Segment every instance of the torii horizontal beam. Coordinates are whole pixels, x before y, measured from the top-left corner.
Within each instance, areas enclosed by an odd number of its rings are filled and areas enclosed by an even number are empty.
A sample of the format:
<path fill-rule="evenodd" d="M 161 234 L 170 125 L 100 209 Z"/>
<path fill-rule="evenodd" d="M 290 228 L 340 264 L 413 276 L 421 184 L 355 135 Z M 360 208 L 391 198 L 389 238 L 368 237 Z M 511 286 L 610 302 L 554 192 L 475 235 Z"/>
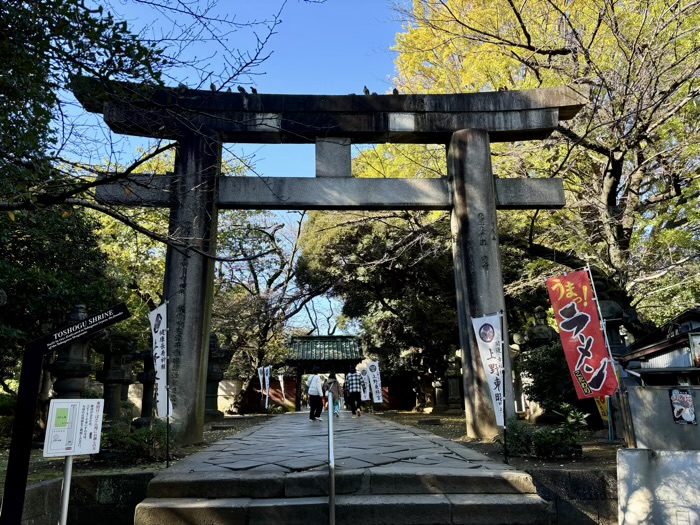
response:
<path fill-rule="evenodd" d="M 256 94 L 165 88 L 116 82 L 103 83 L 95 79 L 81 77 L 73 85 L 74 94 L 88 111 L 103 114 L 105 121 L 114 132 L 145 137 L 176 140 L 183 135 L 204 132 L 217 135 L 222 142 L 249 143 L 314 143 L 317 138 L 346 137 L 354 143 L 401 143 L 446 144 L 456 129 L 482 129 L 489 132 L 491 142 L 529 140 L 546 138 L 556 127 L 559 121 L 571 119 L 587 101 L 586 88 L 561 87 L 532 90 L 436 95 L 302 95 Z"/>
<path fill-rule="evenodd" d="M 312 178 L 296 178 L 220 177 L 217 201 L 217 207 L 221 209 L 323 210 L 449 210 L 452 206 L 452 197 L 448 180 L 444 178 L 422 179 Z M 507 179 L 495 178 L 496 209 L 558 209 L 565 205 L 563 181 L 559 179 Z M 171 190 L 172 176 L 142 176 L 131 176 L 129 180 L 98 186 L 96 197 L 103 204 L 145 207 L 171 207 Z"/>

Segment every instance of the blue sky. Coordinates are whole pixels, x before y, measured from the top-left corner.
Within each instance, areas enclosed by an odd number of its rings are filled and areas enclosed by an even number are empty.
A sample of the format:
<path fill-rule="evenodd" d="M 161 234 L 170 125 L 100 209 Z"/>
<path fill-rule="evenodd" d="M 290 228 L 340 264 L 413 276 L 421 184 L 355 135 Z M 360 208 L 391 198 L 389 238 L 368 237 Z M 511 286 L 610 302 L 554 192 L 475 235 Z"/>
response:
<path fill-rule="evenodd" d="M 310 3 L 297 0 L 288 0 L 284 7 L 281 23 L 271 41 L 272 57 L 261 66 L 266 74 L 253 78 L 260 92 L 302 94 L 336 94 L 361 93 L 364 85 L 379 93 L 390 92 L 393 86 L 392 81 L 394 74 L 394 53 L 389 50 L 395 44 L 395 34 L 402 29 L 395 13 L 390 10 L 388 2 L 383 0 L 328 0 L 323 3 Z M 242 19 L 254 17 L 256 13 L 264 15 L 270 11 L 269 7 L 282 2 L 240 2 L 229 2 L 245 9 L 239 12 Z"/>
<path fill-rule="evenodd" d="M 282 8 L 281 21 L 265 49 L 272 55 L 255 70 L 253 75 L 236 80 L 237 84 L 256 87 L 260 93 L 315 94 L 343 95 L 352 93 L 361 94 L 365 85 L 373 92 L 389 93 L 393 87 L 395 53 L 389 49 L 395 44 L 395 35 L 402 30 L 402 25 L 391 6 L 398 0 L 326 0 L 322 2 L 297 0 L 219 0 L 217 7 L 210 15 L 235 17 L 236 22 L 268 19 Z M 230 146 L 237 152 L 254 156 L 256 172 L 264 176 L 314 176 L 315 162 L 313 145 L 256 145 Z M 114 2 L 117 13 L 128 21 L 133 30 L 138 31 L 144 25 L 150 25 L 154 35 L 158 35 L 161 29 L 167 31 L 170 24 L 164 17 L 154 18 L 154 12 L 143 7 L 137 8 L 132 4 Z M 254 41 L 249 29 L 244 28 L 228 37 L 227 45 L 242 50 L 253 49 Z M 204 43 L 190 46 L 185 53 L 200 59 L 212 55 L 212 45 Z M 179 79 L 165 82 L 175 85 L 180 80 L 193 88 L 199 81 L 199 72 L 189 71 L 190 79 L 185 79 L 186 72 L 181 70 Z M 219 54 L 209 57 L 207 66 L 214 72 L 221 70 L 224 58 Z M 130 144 L 137 145 L 139 140 L 129 139 Z M 256 30 L 262 35 L 266 32 L 260 27 Z M 207 0 L 200 0 L 199 5 L 204 6 Z"/>
<path fill-rule="evenodd" d="M 389 6 L 398 0 L 327 0 L 321 3 L 298 0 L 219 0 L 218 9 L 213 15 L 235 15 L 238 22 L 267 19 L 284 5 L 279 24 L 266 49 L 272 55 L 249 76 L 237 80 L 234 85 L 255 86 L 260 93 L 311 94 L 343 95 L 352 93 L 361 94 L 365 85 L 373 92 L 390 93 L 393 87 L 395 53 L 389 49 L 395 44 L 395 36 L 403 27 L 397 15 Z M 263 176 L 313 177 L 315 170 L 315 153 L 313 145 L 248 145 L 232 146 L 236 151 L 254 155 L 255 172 Z M 169 22 L 163 19 L 154 19 L 153 12 L 143 8 L 136 9 L 132 3 L 114 1 L 118 17 L 127 20 L 132 30 L 138 31 L 147 25 L 157 39 L 161 27 L 167 32 Z M 212 55 L 211 44 L 193 44 L 187 51 L 188 57 L 209 57 L 207 67 L 214 72 L 222 68 L 223 57 Z M 249 31 L 244 29 L 231 35 L 228 45 L 242 50 L 251 49 L 254 42 Z M 179 81 L 195 88 L 200 81 L 200 72 L 181 70 L 167 84 L 175 86 Z M 127 154 L 135 155 L 135 147 L 144 145 L 142 139 L 131 137 L 123 140 Z M 318 308 L 324 313 L 328 307 L 320 302 Z M 341 309 L 335 300 L 332 306 L 337 313 Z M 202 6 L 209 0 L 200 0 Z M 303 318 L 298 323 L 306 324 Z"/>
<path fill-rule="evenodd" d="M 270 43 L 271 56 L 259 69 L 260 74 L 249 79 L 260 92 L 270 93 L 342 95 L 352 93 L 361 94 L 365 84 L 372 92 L 389 93 L 393 87 L 395 53 L 390 50 L 402 25 L 386 0 L 328 0 L 323 3 L 311 3 L 298 0 L 287 0 L 282 15 L 282 21 Z M 313 176 L 315 168 L 314 146 L 292 145 L 247 145 L 241 148 L 246 153 L 255 152 L 257 172 L 266 176 Z M 235 5 L 241 19 L 253 19 L 265 16 L 283 2 L 262 2 L 236 1 L 230 3 Z"/>

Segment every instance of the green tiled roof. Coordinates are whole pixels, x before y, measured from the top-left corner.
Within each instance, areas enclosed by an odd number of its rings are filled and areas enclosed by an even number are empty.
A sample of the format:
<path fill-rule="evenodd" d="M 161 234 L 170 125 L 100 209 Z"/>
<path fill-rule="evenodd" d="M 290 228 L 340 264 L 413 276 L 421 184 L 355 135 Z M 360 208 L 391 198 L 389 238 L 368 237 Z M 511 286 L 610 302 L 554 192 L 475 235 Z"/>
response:
<path fill-rule="evenodd" d="M 359 361 L 364 358 L 357 342 L 357 338 L 353 336 L 310 336 L 306 337 L 293 337 L 291 340 L 291 354 L 288 361 L 322 361 L 355 360 Z"/>

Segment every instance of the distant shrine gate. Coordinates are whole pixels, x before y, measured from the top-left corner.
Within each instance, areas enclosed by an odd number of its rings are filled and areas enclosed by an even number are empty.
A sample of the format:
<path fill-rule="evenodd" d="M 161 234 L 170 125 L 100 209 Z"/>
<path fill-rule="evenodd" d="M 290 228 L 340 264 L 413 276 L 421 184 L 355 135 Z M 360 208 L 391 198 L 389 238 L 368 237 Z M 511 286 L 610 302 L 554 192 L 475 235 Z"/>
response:
<path fill-rule="evenodd" d="M 188 248 L 167 247 L 164 294 L 168 300 L 170 375 L 176 437 L 181 444 L 200 442 L 203 435 L 208 343 L 213 283 L 213 258 L 216 253 L 217 209 L 396 210 L 450 210 L 465 403 L 467 436 L 484 437 L 497 434 L 491 399 L 478 355 L 471 318 L 505 310 L 496 214 L 497 209 L 561 208 L 565 205 L 563 183 L 560 179 L 503 179 L 492 176 L 490 142 L 537 140 L 548 137 L 561 120 L 572 119 L 586 102 L 586 94 L 568 87 L 535 90 L 443 95 L 359 95 L 337 96 L 252 94 L 173 89 L 115 83 L 104 84 L 84 77 L 75 86 L 76 97 L 88 111 L 103 114 L 106 123 L 116 133 L 178 141 L 174 175 L 170 176 L 131 176 L 98 187 L 97 200 L 109 205 L 170 207 L 169 235 Z M 377 144 L 383 143 L 447 144 L 448 177 L 428 179 L 354 179 L 351 174 L 351 144 Z M 316 144 L 316 178 L 220 177 L 221 146 L 223 142 Z M 513 387 L 506 381 L 507 417 L 514 417 Z M 510 355 L 504 352 L 505 377 L 511 377 Z M 506 327 L 505 348 L 509 348 Z"/>

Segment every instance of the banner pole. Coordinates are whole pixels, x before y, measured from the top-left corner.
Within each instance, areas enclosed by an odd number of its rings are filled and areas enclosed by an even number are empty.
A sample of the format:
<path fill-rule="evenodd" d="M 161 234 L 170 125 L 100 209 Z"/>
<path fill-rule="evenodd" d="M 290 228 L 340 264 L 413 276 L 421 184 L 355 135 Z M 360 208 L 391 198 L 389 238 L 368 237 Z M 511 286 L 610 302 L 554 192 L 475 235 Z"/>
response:
<path fill-rule="evenodd" d="M 612 355 L 608 338 L 606 322 L 602 315 L 600 308 L 593 278 L 590 270 L 590 266 L 586 266 L 587 271 L 591 285 L 595 302 L 601 325 L 601 329 L 603 333 L 607 351 L 610 361 L 613 366 L 613 371 L 616 373 L 615 361 Z M 609 443 L 614 442 L 614 433 L 612 423 L 612 413 L 611 394 L 607 400 L 608 426 L 608 431 Z M 617 393 L 620 391 L 620 386 L 618 381 Z"/>
<path fill-rule="evenodd" d="M 504 328 L 503 318 L 504 314 L 503 310 L 499 310 L 499 314 L 501 327 L 500 333 L 501 332 L 500 342 L 501 348 L 501 361 L 502 383 L 502 394 L 503 398 L 502 407 L 503 426 L 504 436 L 504 463 L 508 465 L 507 438 L 506 402 L 505 389 L 505 365 L 504 367 L 505 359 Z"/>
<path fill-rule="evenodd" d="M 169 385 L 168 378 L 169 356 L 166 360 L 166 468 L 169 468 L 169 460 L 170 452 L 169 454 L 170 431 L 170 406 Z"/>
<path fill-rule="evenodd" d="M 586 269 L 591 285 L 593 293 L 593 298 L 595 302 L 600 321 L 600 327 L 603 333 L 607 351 L 611 362 L 612 363 L 614 359 L 611 353 L 610 346 L 607 334 L 606 327 L 606 322 L 603 317 L 600 308 L 593 278 L 590 270 L 590 266 L 587 266 Z"/>

